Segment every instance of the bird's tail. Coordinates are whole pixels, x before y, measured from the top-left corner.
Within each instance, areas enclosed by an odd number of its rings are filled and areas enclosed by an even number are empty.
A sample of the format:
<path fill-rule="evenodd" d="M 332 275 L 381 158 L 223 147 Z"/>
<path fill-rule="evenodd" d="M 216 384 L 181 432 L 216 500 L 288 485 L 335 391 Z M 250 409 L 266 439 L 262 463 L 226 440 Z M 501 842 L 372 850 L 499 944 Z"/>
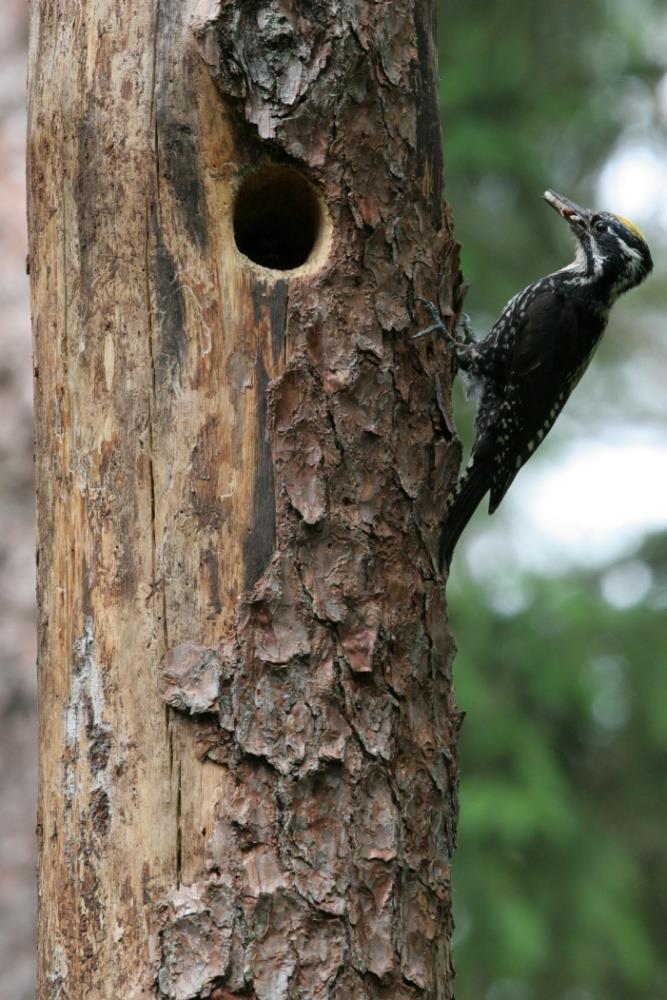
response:
<path fill-rule="evenodd" d="M 461 478 L 449 502 L 439 542 L 439 561 L 441 572 L 449 569 L 454 549 L 461 534 L 490 486 L 488 471 L 482 462 L 478 461 L 470 465 Z"/>

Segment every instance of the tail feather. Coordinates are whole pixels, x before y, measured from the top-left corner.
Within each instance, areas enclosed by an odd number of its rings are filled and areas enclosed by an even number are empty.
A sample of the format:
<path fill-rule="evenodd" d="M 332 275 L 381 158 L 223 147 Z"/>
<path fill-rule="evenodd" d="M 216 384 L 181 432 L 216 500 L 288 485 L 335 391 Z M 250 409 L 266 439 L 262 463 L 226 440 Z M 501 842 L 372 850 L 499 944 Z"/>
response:
<path fill-rule="evenodd" d="M 469 467 L 459 481 L 448 506 L 439 542 L 439 561 L 441 572 L 449 569 L 454 549 L 462 533 L 490 486 L 488 472 L 483 463 L 478 461 Z"/>

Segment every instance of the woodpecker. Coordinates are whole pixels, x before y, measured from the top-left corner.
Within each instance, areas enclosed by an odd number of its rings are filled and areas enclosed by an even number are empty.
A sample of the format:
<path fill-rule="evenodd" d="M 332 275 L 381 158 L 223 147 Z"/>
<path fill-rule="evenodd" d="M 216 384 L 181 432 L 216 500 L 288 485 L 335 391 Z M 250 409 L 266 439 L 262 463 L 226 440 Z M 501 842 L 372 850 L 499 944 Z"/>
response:
<path fill-rule="evenodd" d="M 468 466 L 450 496 L 439 548 L 440 569 L 448 570 L 455 545 L 480 501 L 490 491 L 489 514 L 496 510 L 518 472 L 543 441 L 587 367 L 605 329 L 611 307 L 621 294 L 640 284 L 650 273 L 654 264 L 645 238 L 635 225 L 620 215 L 586 209 L 549 189 L 543 197 L 569 225 L 576 240 L 576 259 L 565 267 L 534 282 L 511 299 L 488 335 L 482 341 L 473 340 L 466 325 L 463 340 L 452 336 L 433 304 L 423 300 L 433 324 L 414 337 L 440 330 L 448 340 L 459 368 L 463 371 L 479 401 L 475 423 L 475 440 Z"/>

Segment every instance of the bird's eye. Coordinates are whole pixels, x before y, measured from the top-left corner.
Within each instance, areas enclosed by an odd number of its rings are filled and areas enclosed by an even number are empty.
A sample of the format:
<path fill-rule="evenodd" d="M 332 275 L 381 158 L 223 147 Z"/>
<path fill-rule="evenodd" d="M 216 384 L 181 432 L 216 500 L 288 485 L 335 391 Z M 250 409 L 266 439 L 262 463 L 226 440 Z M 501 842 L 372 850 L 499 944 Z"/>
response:
<path fill-rule="evenodd" d="M 594 231 L 598 234 L 601 234 L 607 231 L 608 227 L 605 221 L 601 219 L 599 219 L 594 222 L 593 227 Z"/>

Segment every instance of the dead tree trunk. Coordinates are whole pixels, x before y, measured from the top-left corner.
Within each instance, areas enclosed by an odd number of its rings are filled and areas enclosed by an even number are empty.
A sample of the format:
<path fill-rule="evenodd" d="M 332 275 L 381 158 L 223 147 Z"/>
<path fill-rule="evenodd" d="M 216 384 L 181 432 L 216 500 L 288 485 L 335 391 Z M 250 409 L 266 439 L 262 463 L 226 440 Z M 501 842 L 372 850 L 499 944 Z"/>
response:
<path fill-rule="evenodd" d="M 451 686 L 452 647 L 435 555 L 446 489 L 460 458 L 450 419 L 448 359 L 442 343 L 410 342 L 417 296 L 438 297 L 443 311 L 459 309 L 457 249 L 443 203 L 432 0 L 287 0 L 118 3 L 88 0 L 75 4 L 36 2 L 32 7 L 29 132 L 30 254 L 34 322 L 39 522 L 39 660 L 41 729 L 39 998 L 91 998 L 450 998 L 452 987 L 449 859 L 455 842 L 457 715 Z"/>

